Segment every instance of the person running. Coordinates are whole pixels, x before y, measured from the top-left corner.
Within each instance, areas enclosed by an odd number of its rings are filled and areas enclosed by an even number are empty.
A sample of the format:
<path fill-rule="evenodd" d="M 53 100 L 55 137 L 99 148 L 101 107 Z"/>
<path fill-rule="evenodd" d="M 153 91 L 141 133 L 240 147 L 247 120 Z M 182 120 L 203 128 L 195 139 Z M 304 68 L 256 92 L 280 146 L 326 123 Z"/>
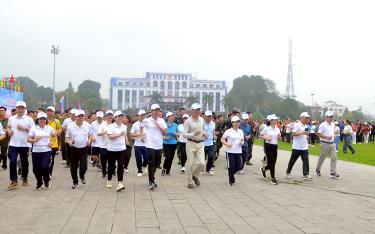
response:
<path fill-rule="evenodd" d="M 353 155 L 354 153 L 355 155 L 355 151 L 352 145 L 352 136 L 353 130 L 351 126 L 351 122 L 348 120 L 345 121 L 345 126 L 343 130 L 343 141 L 344 139 L 343 152 L 345 154 L 347 154 L 347 148 L 349 148 Z"/>
<path fill-rule="evenodd" d="M 77 172 L 79 167 L 79 173 L 80 179 L 82 184 L 86 184 L 87 182 L 85 178 L 85 174 L 87 170 L 88 147 L 90 143 L 92 135 L 92 130 L 90 124 L 84 121 L 85 112 L 82 110 L 77 110 L 75 114 L 76 114 L 75 122 L 69 125 L 66 132 L 66 142 L 69 146 L 71 150 L 70 161 L 71 164 L 70 167 L 71 176 L 73 181 L 72 190 L 79 188 L 78 181 L 78 177 Z"/>
<path fill-rule="evenodd" d="M 97 133 L 99 128 L 103 122 L 104 113 L 101 111 L 97 111 L 95 115 L 96 119 L 91 124 L 92 131 L 93 137 L 92 135 L 91 153 L 92 167 L 98 167 L 100 170 L 100 148 L 102 144 L 102 136 L 98 136 Z"/>
<path fill-rule="evenodd" d="M 50 165 L 52 162 L 51 158 L 52 154 L 51 146 L 53 146 L 56 141 L 56 131 L 52 127 L 47 125 L 47 114 L 43 112 L 39 112 L 37 115 L 36 125 L 31 128 L 28 134 L 27 142 L 32 143 L 32 154 L 33 172 L 36 178 L 37 182 L 36 189 L 39 190 L 42 186 L 44 181 L 45 189 L 49 189 L 50 174 Z M 52 140 L 50 139 L 52 136 Z"/>
<path fill-rule="evenodd" d="M 243 131 L 244 137 L 244 142 L 242 146 L 242 156 L 241 154 L 242 160 L 242 165 L 240 170 L 240 174 L 244 174 L 245 173 L 244 170 L 245 165 L 248 160 L 249 152 L 249 140 L 251 137 L 251 127 L 249 124 L 249 115 L 246 113 L 245 113 L 241 116 L 243 121 L 242 121 L 240 125 L 240 129 Z"/>
<path fill-rule="evenodd" d="M 212 120 L 212 111 L 208 110 L 206 110 L 204 116 L 204 133 L 206 133 L 206 136 L 204 140 L 204 145 L 205 158 L 207 159 L 206 168 L 206 173 L 209 175 L 214 175 L 213 165 L 214 163 L 214 153 L 215 155 L 214 146 L 214 138 L 215 124 Z"/>
<path fill-rule="evenodd" d="M 53 106 L 49 106 L 48 108 L 47 106 L 47 120 L 48 126 L 50 126 L 53 130 L 54 128 L 55 134 L 56 136 L 60 135 L 61 131 L 61 127 L 60 122 L 59 120 L 55 118 L 55 109 Z M 56 155 L 59 148 L 58 140 L 53 141 L 53 137 L 51 135 L 50 140 L 50 141 L 54 143 L 51 146 L 51 163 L 49 169 L 49 174 L 52 179 L 52 175 L 54 164 L 54 160 Z"/>
<path fill-rule="evenodd" d="M 141 177 L 144 172 L 144 175 L 147 175 L 147 170 L 148 160 L 147 151 L 145 145 L 145 141 L 146 133 L 144 130 L 144 134 L 142 139 L 141 137 L 141 133 L 142 123 L 145 118 L 146 114 L 144 110 L 139 110 L 137 116 L 138 121 L 133 124 L 130 133 L 131 138 L 134 140 L 134 145 L 136 161 L 137 169 L 138 169 L 137 176 Z"/>
<path fill-rule="evenodd" d="M 133 141 L 131 137 L 131 133 L 130 132 L 132 127 L 132 123 L 129 115 L 124 115 L 123 122 L 123 124 L 127 127 L 126 138 L 126 148 L 124 154 L 125 157 L 124 162 L 124 171 L 125 173 L 129 173 L 128 166 L 131 158 L 131 154 L 133 146 Z"/>
<path fill-rule="evenodd" d="M 161 154 L 161 150 L 163 147 L 163 135 L 166 133 L 167 125 L 163 119 L 159 117 L 160 115 L 160 106 L 157 104 L 151 104 L 151 117 L 147 118 L 142 121 L 141 138 L 145 138 L 144 137 L 145 132 L 147 135 L 145 139 L 145 144 L 147 151 L 148 159 L 149 189 L 153 190 L 158 186 L 155 182 L 156 160 Z"/>
<path fill-rule="evenodd" d="M 111 110 L 107 110 L 105 116 L 105 120 L 100 126 L 97 132 L 97 136 L 101 137 L 100 155 L 101 165 L 102 177 L 105 178 L 107 177 L 108 169 L 108 152 L 107 148 L 108 142 L 108 138 L 107 134 L 108 128 L 113 122 L 113 111 Z"/>
<path fill-rule="evenodd" d="M 18 186 L 17 177 L 17 159 L 18 155 L 20 156 L 21 166 L 21 171 L 23 182 L 23 186 L 28 186 L 28 180 L 27 180 L 29 169 L 29 163 L 28 158 L 29 154 L 29 150 L 31 146 L 27 141 L 27 135 L 32 127 L 35 126 L 33 119 L 25 114 L 26 108 L 26 103 L 23 101 L 18 101 L 16 104 L 16 115 L 9 118 L 8 125 L 8 133 L 10 137 L 10 141 L 9 146 L 8 153 L 10 172 L 10 177 L 11 183 L 9 184 L 8 189 L 14 189 Z"/>
<path fill-rule="evenodd" d="M 204 150 L 204 138 L 208 137 L 207 133 L 205 133 L 203 128 L 204 124 L 204 121 L 202 117 L 200 117 L 201 111 L 201 105 L 195 102 L 191 107 L 192 113 L 191 118 L 185 121 L 184 128 L 184 137 L 187 138 L 186 150 L 187 154 L 188 170 L 187 177 L 188 175 L 188 188 L 194 188 L 194 182 L 196 186 L 200 186 L 200 182 L 198 176 L 202 171 L 205 165 Z"/>
<path fill-rule="evenodd" d="M 278 117 L 274 114 L 267 116 L 267 118 L 270 122 L 270 126 L 264 128 L 261 133 L 260 136 L 265 142 L 264 143 L 265 152 L 267 159 L 267 164 L 265 167 L 261 167 L 260 169 L 262 174 L 265 179 L 266 177 L 266 171 L 270 169 L 271 179 L 271 184 L 275 185 L 279 184 L 278 183 L 275 177 L 275 167 L 277 159 L 278 140 L 281 140 L 281 134 L 279 128 L 275 127 L 278 121 Z"/>
<path fill-rule="evenodd" d="M 164 133 L 163 145 L 163 149 L 165 156 L 163 167 L 161 174 L 162 176 L 166 175 L 170 175 L 170 172 L 174 157 L 177 145 L 177 140 L 179 136 L 178 134 L 178 130 L 177 125 L 174 121 L 175 116 L 173 112 L 169 112 L 166 114 L 167 122 L 167 129 L 165 135 Z"/>
<path fill-rule="evenodd" d="M 71 152 L 72 150 L 70 146 L 66 142 L 66 132 L 68 127 L 75 122 L 77 111 L 76 109 L 71 109 L 69 113 L 69 117 L 64 120 L 62 126 L 61 125 L 63 135 L 65 136 L 65 140 L 62 145 L 62 147 L 66 147 L 65 148 L 62 153 L 63 159 L 64 160 L 66 164 L 65 168 L 70 168 L 70 159 L 72 152 Z M 65 152 L 65 158 L 64 155 L 64 150 Z"/>
<path fill-rule="evenodd" d="M 235 179 L 234 174 L 238 172 L 241 168 L 243 164 L 242 161 L 242 146 L 244 143 L 244 135 L 243 131 L 239 128 L 240 126 L 240 118 L 236 115 L 231 118 L 231 128 L 226 130 L 223 135 L 221 139 L 222 144 L 226 147 L 229 181 L 230 187 L 235 183 Z"/>
<path fill-rule="evenodd" d="M 329 155 L 331 156 L 330 171 L 330 177 L 333 178 L 338 178 L 339 174 L 336 172 L 337 156 L 334 142 L 335 132 L 334 134 L 335 129 L 335 125 L 333 121 L 333 117 L 334 115 L 332 111 L 327 111 L 325 114 L 326 120 L 320 124 L 318 132 L 318 136 L 320 137 L 320 155 L 316 168 L 316 172 L 318 176 L 322 176 L 320 171 L 324 161 L 327 156 Z"/>
<path fill-rule="evenodd" d="M 7 169 L 7 165 L 8 149 L 10 137 L 8 133 L 8 127 L 7 129 L 8 123 L 8 119 L 6 115 L 7 108 L 2 106 L 0 108 L 0 124 L 2 125 L 5 136 L 4 138 L 0 140 L 0 146 L 1 150 L 0 152 L 1 156 L 0 159 L 2 163 L 1 167 L 2 167 L 3 171 Z"/>
<path fill-rule="evenodd" d="M 182 123 L 178 125 L 178 135 L 179 133 L 178 144 L 179 145 L 178 149 L 182 151 L 180 152 L 181 156 L 181 172 L 182 174 L 186 173 L 186 170 L 185 165 L 187 160 L 186 149 L 186 144 L 187 140 L 184 136 L 184 125 L 186 121 L 189 117 L 189 115 L 185 114 L 184 114 L 182 119 Z"/>
<path fill-rule="evenodd" d="M 126 141 L 127 127 L 123 124 L 124 114 L 120 111 L 116 111 L 114 114 L 114 123 L 108 126 L 107 137 L 108 135 L 108 142 L 107 146 L 108 154 L 108 179 L 106 185 L 107 188 L 112 188 L 112 184 L 111 182 L 114 171 L 116 167 L 116 160 L 117 162 L 117 174 L 118 184 L 116 189 L 118 192 L 126 189 L 123 183 L 124 163 L 125 159 Z"/>
<path fill-rule="evenodd" d="M 303 164 L 303 178 L 306 179 L 312 179 L 312 178 L 309 174 L 309 159 L 308 154 L 309 156 L 308 147 L 308 142 L 307 138 L 309 134 L 309 130 L 307 126 L 307 124 L 309 120 L 309 115 L 307 112 L 303 112 L 300 116 L 300 121 L 298 121 L 295 125 L 294 123 L 294 127 L 292 131 L 293 140 L 292 147 L 292 151 L 287 170 L 286 169 L 287 178 L 290 179 L 291 175 L 290 174 L 295 163 L 298 158 L 301 157 Z"/>

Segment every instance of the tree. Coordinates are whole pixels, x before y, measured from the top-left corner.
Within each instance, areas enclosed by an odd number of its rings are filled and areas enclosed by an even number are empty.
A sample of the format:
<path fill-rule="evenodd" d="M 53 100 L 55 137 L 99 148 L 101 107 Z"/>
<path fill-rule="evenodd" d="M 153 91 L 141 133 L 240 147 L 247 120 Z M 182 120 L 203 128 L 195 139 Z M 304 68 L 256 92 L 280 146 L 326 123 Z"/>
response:
<path fill-rule="evenodd" d="M 191 96 L 188 96 L 187 100 L 187 104 L 190 106 L 195 103 L 199 102 L 199 100 L 197 96 L 189 95 Z"/>
<path fill-rule="evenodd" d="M 209 105 L 213 104 L 214 100 L 214 98 L 213 94 L 205 93 L 204 94 L 202 98 L 202 103 L 203 101 L 204 105 L 206 105 L 206 110 L 210 109 L 209 108 Z"/>
<path fill-rule="evenodd" d="M 78 94 L 79 95 L 81 102 L 81 108 L 82 108 L 93 111 L 94 110 L 101 109 L 102 107 L 102 101 L 100 96 L 100 92 L 101 84 L 98 82 L 90 80 L 84 80 L 78 87 L 77 95 Z"/>
<path fill-rule="evenodd" d="M 163 102 L 163 98 L 159 92 L 153 91 L 151 95 L 150 94 L 151 99 L 150 100 L 151 104 L 158 103 L 159 103 L 159 104 Z"/>

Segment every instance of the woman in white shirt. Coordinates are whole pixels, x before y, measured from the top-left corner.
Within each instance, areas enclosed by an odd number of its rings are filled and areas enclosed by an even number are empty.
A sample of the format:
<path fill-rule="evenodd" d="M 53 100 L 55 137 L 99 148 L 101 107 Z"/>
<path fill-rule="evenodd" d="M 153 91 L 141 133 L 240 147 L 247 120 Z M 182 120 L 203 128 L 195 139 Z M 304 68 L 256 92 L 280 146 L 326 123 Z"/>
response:
<path fill-rule="evenodd" d="M 279 184 L 275 178 L 275 166 L 277 159 L 277 150 L 278 146 L 277 144 L 281 137 L 280 131 L 278 127 L 276 127 L 276 122 L 277 124 L 278 118 L 274 113 L 266 118 L 271 121 L 270 122 L 270 126 L 267 127 L 262 130 L 260 137 L 265 141 L 264 144 L 265 151 L 267 159 L 267 165 L 264 167 L 260 168 L 262 174 L 266 179 L 266 170 L 270 170 L 271 178 L 271 183 L 275 185 Z"/>
<path fill-rule="evenodd" d="M 99 128 L 96 135 L 101 137 L 100 156 L 101 167 L 102 173 L 102 177 L 105 178 L 107 177 L 108 159 L 108 153 L 107 149 L 108 139 L 107 133 L 109 125 L 113 124 L 113 111 L 109 110 L 106 113 L 105 117 L 105 121 L 99 126 Z"/>
<path fill-rule="evenodd" d="M 352 123 L 348 120 L 345 121 L 345 126 L 343 130 L 344 141 L 343 150 L 344 154 L 347 154 L 347 148 L 349 148 L 353 155 L 355 152 L 355 151 L 352 145 L 352 138 L 353 130 L 351 124 Z"/>
<path fill-rule="evenodd" d="M 39 112 L 37 116 L 36 125 L 31 128 L 28 134 L 27 142 L 33 144 L 32 150 L 32 154 L 33 172 L 36 178 L 37 182 L 36 189 L 39 190 L 42 186 L 44 181 L 45 188 L 48 189 L 49 187 L 50 176 L 49 173 L 49 168 L 51 161 L 51 146 L 56 140 L 56 136 L 55 132 L 53 128 L 47 125 L 47 114 L 43 112 Z M 49 139 L 52 135 L 52 141 Z"/>
<path fill-rule="evenodd" d="M 178 141 L 178 147 L 177 147 L 180 152 L 181 158 L 180 157 L 181 163 L 181 173 L 185 173 L 186 171 L 185 166 L 187 159 L 186 149 L 186 145 L 187 139 L 183 136 L 184 126 L 185 121 L 189 118 L 189 115 L 185 114 L 184 114 L 182 118 L 182 123 L 178 125 L 178 132 L 179 136 Z"/>
<path fill-rule="evenodd" d="M 108 151 L 108 180 L 106 185 L 107 189 L 112 187 L 111 181 L 113 173 L 115 169 L 115 164 L 117 160 L 117 171 L 118 185 L 116 190 L 119 191 L 126 189 L 123 183 L 124 164 L 125 160 L 126 140 L 127 129 L 126 125 L 122 124 L 124 118 L 124 114 L 120 111 L 116 111 L 114 114 L 115 121 L 113 124 L 109 125 L 107 133 L 108 139 L 107 149 Z"/>
<path fill-rule="evenodd" d="M 233 116 L 231 120 L 232 128 L 225 131 L 221 139 L 222 144 L 227 147 L 226 148 L 228 168 L 229 182 L 231 186 L 235 183 L 235 179 L 234 174 L 238 172 L 242 167 L 242 146 L 244 143 L 244 135 L 243 131 L 239 128 L 240 124 L 240 120 L 238 116 Z"/>

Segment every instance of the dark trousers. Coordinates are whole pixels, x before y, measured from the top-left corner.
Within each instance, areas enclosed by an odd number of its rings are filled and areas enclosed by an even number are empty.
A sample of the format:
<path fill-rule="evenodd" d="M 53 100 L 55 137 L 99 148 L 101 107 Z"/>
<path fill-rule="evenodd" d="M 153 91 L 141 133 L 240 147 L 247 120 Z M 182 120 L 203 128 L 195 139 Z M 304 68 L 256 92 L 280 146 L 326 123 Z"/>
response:
<path fill-rule="evenodd" d="M 186 148 L 186 143 L 180 142 L 178 142 L 179 147 L 181 155 L 181 159 L 180 157 L 181 163 L 181 167 L 185 167 L 186 161 L 187 161 Z"/>
<path fill-rule="evenodd" d="M 161 157 L 161 150 L 158 150 L 150 148 L 145 148 L 147 149 L 148 161 L 148 170 L 149 182 L 151 183 L 155 181 L 155 177 L 156 165 L 158 158 Z"/>
<path fill-rule="evenodd" d="M 249 147 L 247 146 L 242 146 L 242 156 L 241 154 L 242 160 L 242 164 L 241 169 L 242 171 L 248 159 L 249 152 L 247 151 L 249 151 Z"/>
<path fill-rule="evenodd" d="M 374 142 L 375 140 L 375 133 L 370 133 L 369 142 Z"/>
<path fill-rule="evenodd" d="M 138 173 L 142 173 L 142 167 L 146 167 L 148 164 L 148 158 L 147 151 L 145 146 L 134 146 L 135 151 L 136 163 L 137 165 Z"/>
<path fill-rule="evenodd" d="M 87 170 L 87 165 L 88 151 L 87 147 L 83 148 L 80 148 L 70 147 L 71 152 L 70 159 L 70 169 L 71 175 L 73 182 L 73 184 L 78 184 L 78 178 L 77 174 L 78 168 L 79 166 L 79 175 L 81 179 L 85 179 L 85 174 Z"/>
<path fill-rule="evenodd" d="M 170 172 L 174 157 L 177 145 L 178 144 L 163 144 L 163 148 L 165 156 L 165 159 L 163 164 L 163 168 L 166 169 L 166 173 L 169 174 Z"/>
<path fill-rule="evenodd" d="M 118 181 L 123 181 L 124 164 L 125 160 L 125 150 L 123 151 L 108 151 L 108 180 L 111 181 L 116 167 L 116 160 L 117 162 L 117 175 Z"/>
<path fill-rule="evenodd" d="M 291 157 L 289 161 L 288 166 L 286 173 L 289 174 L 290 174 L 295 163 L 297 159 L 298 159 L 300 155 L 303 163 L 303 174 L 304 176 L 309 175 L 309 163 L 308 150 L 302 150 L 292 149 Z"/>
<path fill-rule="evenodd" d="M 126 150 L 124 152 L 124 168 L 127 169 L 128 169 L 128 166 L 131 158 L 132 146 L 130 145 L 126 145 Z"/>
<path fill-rule="evenodd" d="M 204 148 L 205 158 L 207 159 L 206 168 L 206 172 L 209 172 L 212 167 L 213 167 L 214 159 L 214 146 L 212 145 L 208 146 L 205 146 Z"/>
<path fill-rule="evenodd" d="M 267 166 L 266 164 L 265 170 L 270 170 L 271 178 L 275 178 L 275 167 L 277 159 L 277 150 L 278 146 L 273 144 L 264 143 L 265 151 L 267 159 Z"/>
<path fill-rule="evenodd" d="M 0 160 L 2 161 L 2 168 L 7 168 L 7 164 L 8 150 L 8 142 L 7 140 L 3 140 L 3 141 L 7 141 L 6 143 L 1 143 L 0 146 L 1 150 L 0 153 L 1 151 L 1 156 Z"/>
<path fill-rule="evenodd" d="M 287 133 L 285 134 L 287 143 L 290 143 L 291 141 L 291 133 Z"/>
<path fill-rule="evenodd" d="M 32 152 L 32 156 L 33 172 L 36 178 L 37 182 L 37 186 L 40 187 L 43 183 L 44 180 L 44 184 L 48 184 L 50 180 L 49 172 L 50 168 L 51 160 L 51 151 L 47 151 L 49 152 Z"/>
<path fill-rule="evenodd" d="M 21 165 L 22 174 L 22 178 L 27 179 L 29 168 L 29 163 L 28 159 L 29 153 L 29 147 L 19 147 L 9 146 L 8 154 L 10 171 L 10 180 L 13 181 L 17 182 L 17 159 L 18 155 L 20 155 Z"/>
<path fill-rule="evenodd" d="M 241 168 L 242 164 L 242 158 L 240 152 L 239 154 L 227 153 L 228 172 L 229 178 L 229 183 L 235 183 L 235 179 L 234 174 L 238 172 Z"/>
<path fill-rule="evenodd" d="M 312 145 L 315 145 L 316 140 L 316 136 L 315 133 L 309 133 L 309 135 L 310 141 Z"/>
<path fill-rule="evenodd" d="M 102 175 L 105 176 L 107 175 L 107 168 L 108 164 L 107 166 L 108 160 L 108 152 L 106 148 L 100 148 L 100 155 L 101 165 Z"/>
<path fill-rule="evenodd" d="M 58 150 L 58 148 L 52 148 L 51 151 L 51 161 L 49 169 L 49 175 L 53 176 L 52 175 L 54 164 L 54 160 Z"/>
<path fill-rule="evenodd" d="M 65 149 L 66 147 L 66 156 L 65 161 L 66 159 L 66 164 L 69 165 L 71 164 L 71 159 L 73 151 L 72 153 L 72 146 L 71 148 L 68 144 L 64 144 L 66 145 Z M 86 149 L 86 154 L 88 154 L 87 150 Z"/>
<path fill-rule="evenodd" d="M 252 141 L 248 143 L 248 155 L 247 160 L 249 163 L 253 155 L 252 153 L 253 149 L 253 142 Z"/>
<path fill-rule="evenodd" d="M 216 155 L 219 156 L 219 153 L 222 146 L 221 140 L 221 136 L 218 136 L 218 139 L 216 143 Z"/>
<path fill-rule="evenodd" d="M 347 151 L 347 149 L 348 147 L 353 154 L 355 151 L 353 147 L 352 146 L 352 139 L 351 135 L 344 135 L 344 138 L 343 151 L 346 155 Z"/>

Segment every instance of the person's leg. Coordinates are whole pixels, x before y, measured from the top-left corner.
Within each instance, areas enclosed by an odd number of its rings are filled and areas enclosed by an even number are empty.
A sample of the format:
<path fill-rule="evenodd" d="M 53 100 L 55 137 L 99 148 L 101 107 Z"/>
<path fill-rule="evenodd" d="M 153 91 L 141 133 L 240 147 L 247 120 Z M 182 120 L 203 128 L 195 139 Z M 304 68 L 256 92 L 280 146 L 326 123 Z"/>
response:
<path fill-rule="evenodd" d="M 125 169 L 128 169 L 128 166 L 131 158 L 132 146 L 130 145 L 126 145 L 126 149 L 123 154 L 124 158 L 124 164 L 123 164 Z"/>
<path fill-rule="evenodd" d="M 234 160 L 235 154 L 228 153 L 227 156 L 228 175 L 229 177 L 229 184 L 231 184 L 235 183 L 234 170 L 235 172 L 235 158 Z"/>
<path fill-rule="evenodd" d="M 316 171 L 320 172 L 322 165 L 326 157 L 329 152 L 330 144 L 322 143 L 320 145 L 320 156 L 317 163 L 316 170 Z"/>
<path fill-rule="evenodd" d="M 293 149 L 292 150 L 291 156 L 290 158 L 286 172 L 288 174 L 290 174 L 295 163 L 300 155 L 299 150 Z"/>
<path fill-rule="evenodd" d="M 108 157 L 108 153 L 107 149 L 103 148 L 101 148 L 100 151 L 100 155 L 101 165 L 102 175 L 105 176 L 107 175 L 107 167 Z"/>
<path fill-rule="evenodd" d="M 335 146 L 335 150 L 339 150 L 338 149 L 339 140 L 340 140 L 339 136 L 336 136 L 334 140 Z"/>
<path fill-rule="evenodd" d="M 161 161 L 163 153 L 163 152 L 162 148 L 161 150 L 157 150 L 157 153 L 159 154 L 155 155 L 155 170 L 156 168 L 161 169 Z"/>
<path fill-rule="evenodd" d="M 170 174 L 171 167 L 173 163 L 175 153 L 176 149 L 176 146 L 178 145 L 174 144 L 170 144 L 168 147 L 169 153 L 169 157 L 171 158 L 169 158 L 166 170 L 167 175 L 168 174 Z"/>
<path fill-rule="evenodd" d="M 182 144 L 181 147 L 181 167 L 185 167 L 186 162 L 187 160 L 186 147 L 186 143 L 180 143 Z"/>
<path fill-rule="evenodd" d="M 54 165 L 54 160 L 57 153 L 58 148 L 52 148 L 51 151 L 51 161 L 49 169 L 49 175 L 52 176 L 53 169 Z"/>
<path fill-rule="evenodd" d="M 193 174 L 196 178 L 204 168 L 205 164 L 204 149 L 204 144 L 200 143 L 199 144 L 193 143 L 196 144 L 196 151 L 194 161 L 194 169 Z"/>
<path fill-rule="evenodd" d="M 356 132 L 353 132 L 352 135 L 352 143 L 355 144 L 356 144 Z"/>
<path fill-rule="evenodd" d="M 136 162 L 138 173 L 142 173 L 142 146 L 134 146 L 134 147 Z"/>
<path fill-rule="evenodd" d="M 66 162 L 67 160 L 66 164 L 68 167 L 71 163 L 72 151 L 72 147 L 70 147 L 67 143 L 66 145 Z"/>
<path fill-rule="evenodd" d="M 153 183 L 155 179 L 154 175 L 156 170 L 156 159 L 157 155 L 155 155 L 160 153 L 157 150 L 149 148 L 147 148 L 148 162 L 148 170 L 149 182 L 152 183 Z"/>
<path fill-rule="evenodd" d="M 42 153 L 41 162 L 41 174 L 43 178 L 44 183 L 46 187 L 49 185 L 50 177 L 50 167 L 52 159 L 52 155 L 51 151 L 47 152 Z"/>
<path fill-rule="evenodd" d="M 214 157 L 213 145 L 209 146 L 205 146 L 205 152 L 207 156 L 206 172 L 209 172 L 213 165 Z"/>
<path fill-rule="evenodd" d="M 331 160 L 330 167 L 331 174 L 336 174 L 336 170 L 337 158 L 337 154 L 335 148 L 335 146 L 331 146 L 330 148 L 330 152 L 329 152 L 331 156 Z"/>
<path fill-rule="evenodd" d="M 17 181 L 17 160 L 18 152 L 17 147 L 9 146 L 8 155 L 9 163 L 10 181 L 18 182 Z"/>
<path fill-rule="evenodd" d="M 123 180 L 123 175 L 124 169 L 123 165 L 124 165 L 126 158 L 125 160 L 126 155 L 125 157 L 125 151 L 119 151 L 121 152 L 116 152 L 116 158 L 118 166 L 117 171 L 117 176 L 118 182 L 122 182 Z"/>
<path fill-rule="evenodd" d="M 264 147 L 264 149 L 266 157 L 267 164 L 266 165 L 264 168 L 266 170 L 270 170 L 270 169 L 272 162 L 272 151 L 271 146 L 270 144 L 266 144 L 265 142 Z"/>
<path fill-rule="evenodd" d="M 27 179 L 29 170 L 29 163 L 28 159 L 29 153 L 29 147 L 19 147 L 19 152 L 21 163 L 22 173 L 22 177 L 23 179 Z"/>
<path fill-rule="evenodd" d="M 147 167 L 148 165 L 148 152 L 145 146 L 141 146 L 141 154 L 143 159 L 142 163 L 142 167 Z"/>
<path fill-rule="evenodd" d="M 348 147 L 351 151 L 353 155 L 355 152 L 355 151 L 351 143 L 350 138 L 348 142 Z"/>
<path fill-rule="evenodd" d="M 252 156 L 253 146 L 253 141 L 251 140 L 249 140 L 248 147 L 248 154 L 247 163 L 245 164 L 250 165 L 252 165 L 250 162 L 251 159 L 253 155 Z"/>
<path fill-rule="evenodd" d="M 76 148 L 70 148 L 71 154 L 69 155 L 70 167 L 71 176 L 73 181 L 73 184 L 78 184 L 78 173 L 77 173 L 79 161 L 81 159 L 79 158 L 80 156 Z"/>
<path fill-rule="evenodd" d="M 163 144 L 163 150 L 165 158 L 164 157 L 163 168 L 163 172 L 165 172 L 169 164 L 170 158 L 171 158 L 170 153 L 171 155 L 170 149 L 168 144 Z"/>
<path fill-rule="evenodd" d="M 188 184 L 193 184 L 192 176 L 194 175 L 194 161 L 196 150 L 194 146 L 195 143 L 189 142 L 186 144 L 187 162 L 187 170 Z"/>
<path fill-rule="evenodd" d="M 301 150 L 301 157 L 303 164 L 303 175 L 305 176 L 309 175 L 309 161 L 308 150 Z"/>
<path fill-rule="evenodd" d="M 346 154 L 347 152 L 348 140 L 350 140 L 349 136 L 347 135 L 345 135 L 343 139 L 344 140 L 343 147 L 343 153 Z"/>
<path fill-rule="evenodd" d="M 114 173 L 116 161 L 115 156 L 115 152 L 111 151 L 108 151 L 107 155 L 108 161 L 108 165 L 107 180 L 110 181 L 112 180 L 112 177 Z"/>
<path fill-rule="evenodd" d="M 247 161 L 248 155 L 248 147 L 242 147 L 242 152 L 241 156 L 242 164 L 239 170 L 243 170 L 245 165 Z"/>
<path fill-rule="evenodd" d="M 234 174 L 241 170 L 244 164 L 242 160 L 242 154 L 236 154 L 235 157 L 235 169 Z"/>
<path fill-rule="evenodd" d="M 1 146 L 1 154 L 2 168 L 5 169 L 7 168 L 7 164 L 8 150 L 8 143 L 3 143 Z"/>
<path fill-rule="evenodd" d="M 33 172 L 35 176 L 37 183 L 37 187 L 39 188 L 41 187 L 43 183 L 42 179 L 41 166 L 41 158 L 39 154 L 34 152 L 33 151 L 32 156 Z"/>
<path fill-rule="evenodd" d="M 271 156 L 272 160 L 271 161 L 270 170 L 271 178 L 275 179 L 275 167 L 277 159 L 277 148 L 276 146 L 272 146 L 271 152 Z"/>
<path fill-rule="evenodd" d="M 87 168 L 88 148 L 82 148 L 84 149 L 79 149 L 80 153 L 79 151 L 80 156 L 79 157 L 79 171 L 80 179 L 84 180 L 85 178 L 85 174 L 87 170 Z"/>

